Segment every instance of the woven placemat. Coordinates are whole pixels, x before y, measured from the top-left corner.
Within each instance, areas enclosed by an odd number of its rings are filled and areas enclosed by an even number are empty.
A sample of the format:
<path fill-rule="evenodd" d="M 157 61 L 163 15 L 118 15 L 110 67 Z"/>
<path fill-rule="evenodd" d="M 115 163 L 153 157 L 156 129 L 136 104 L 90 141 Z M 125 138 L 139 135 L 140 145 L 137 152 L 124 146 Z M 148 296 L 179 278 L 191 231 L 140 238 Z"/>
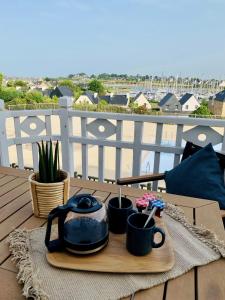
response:
<path fill-rule="evenodd" d="M 25 230 L 17 230 L 10 234 L 8 241 L 13 260 L 16 261 L 19 271 L 17 277 L 19 283 L 23 284 L 23 295 L 28 298 L 47 300 L 46 299 L 56 300 L 60 299 L 73 300 L 85 300 L 89 299 L 96 300 L 100 300 L 119 299 L 130 295 L 139 290 L 149 288 L 165 282 L 170 279 L 175 278 L 185 273 L 194 267 L 207 264 L 220 258 L 225 256 L 225 243 L 217 238 L 214 233 L 206 229 L 194 226 L 187 222 L 182 211 L 171 204 L 167 204 L 165 211 L 164 218 L 170 235 L 173 241 L 175 256 L 175 265 L 170 271 L 158 274 L 119 274 L 99 273 L 67 270 L 54 268 L 47 263 L 46 256 L 46 249 L 44 244 L 45 232 L 45 228 L 40 228 L 29 231 Z"/>

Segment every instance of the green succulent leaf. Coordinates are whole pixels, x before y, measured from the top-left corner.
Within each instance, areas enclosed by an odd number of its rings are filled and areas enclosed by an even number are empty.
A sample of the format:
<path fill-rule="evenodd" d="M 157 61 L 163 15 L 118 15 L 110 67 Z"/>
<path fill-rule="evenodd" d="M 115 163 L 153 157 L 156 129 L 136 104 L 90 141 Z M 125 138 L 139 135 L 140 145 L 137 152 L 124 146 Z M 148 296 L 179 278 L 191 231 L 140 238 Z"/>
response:
<path fill-rule="evenodd" d="M 58 181 L 59 177 L 58 179 L 59 176 L 58 163 L 59 147 L 58 140 L 57 140 L 55 148 L 54 157 L 53 171 L 54 177 L 54 181 Z"/>
<path fill-rule="evenodd" d="M 59 161 L 59 144 L 58 139 L 55 146 L 55 149 L 53 149 L 53 143 L 51 139 L 50 142 L 43 143 L 45 142 L 41 140 L 41 143 L 37 143 L 38 147 L 39 157 L 39 181 L 45 183 L 50 183 L 59 181 L 59 172 L 60 168 Z"/>
<path fill-rule="evenodd" d="M 49 161 L 48 159 L 49 167 L 49 172 L 50 170 L 49 178 L 49 182 L 54 182 L 53 166 L 53 147 L 52 142 L 50 139 L 50 143 L 49 156 Z"/>
<path fill-rule="evenodd" d="M 45 163 L 43 153 L 42 148 L 39 143 L 37 143 L 38 147 L 39 155 L 39 181 L 45 183 L 47 182 L 47 176 L 45 167 Z"/>
<path fill-rule="evenodd" d="M 45 151 L 45 164 L 47 172 L 47 178 L 51 177 L 50 176 L 49 163 L 49 151 L 48 142 L 46 142 L 46 144 L 45 148 L 46 146 Z"/>

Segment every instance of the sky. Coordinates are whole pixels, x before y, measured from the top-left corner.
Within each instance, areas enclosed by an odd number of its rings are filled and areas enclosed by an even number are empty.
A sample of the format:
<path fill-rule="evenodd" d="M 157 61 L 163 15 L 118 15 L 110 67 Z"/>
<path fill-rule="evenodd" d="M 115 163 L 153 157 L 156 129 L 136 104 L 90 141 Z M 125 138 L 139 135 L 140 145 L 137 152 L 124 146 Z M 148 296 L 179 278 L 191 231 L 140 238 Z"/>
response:
<path fill-rule="evenodd" d="M 224 22 L 225 0 L 37 0 L 0 0 L 0 71 L 9 76 L 48 76 L 53 77 L 84 72 L 88 74 L 111 73 L 187 76 L 194 76 L 204 78 L 210 78 L 225 79 L 225 27 Z"/>

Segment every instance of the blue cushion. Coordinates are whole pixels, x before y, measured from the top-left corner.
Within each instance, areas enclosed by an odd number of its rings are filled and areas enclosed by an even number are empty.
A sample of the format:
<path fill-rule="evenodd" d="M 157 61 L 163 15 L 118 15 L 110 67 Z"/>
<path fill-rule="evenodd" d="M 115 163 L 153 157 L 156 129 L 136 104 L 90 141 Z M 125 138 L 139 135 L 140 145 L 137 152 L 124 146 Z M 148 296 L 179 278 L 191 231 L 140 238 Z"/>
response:
<path fill-rule="evenodd" d="M 180 164 L 173 169 L 169 171 L 165 172 L 166 191 L 169 193 L 205 199 L 214 200 L 218 201 L 221 209 L 225 209 L 225 189 L 223 172 L 222 172 L 215 152 L 211 144 L 209 144 L 191 156 L 182 161 Z"/>

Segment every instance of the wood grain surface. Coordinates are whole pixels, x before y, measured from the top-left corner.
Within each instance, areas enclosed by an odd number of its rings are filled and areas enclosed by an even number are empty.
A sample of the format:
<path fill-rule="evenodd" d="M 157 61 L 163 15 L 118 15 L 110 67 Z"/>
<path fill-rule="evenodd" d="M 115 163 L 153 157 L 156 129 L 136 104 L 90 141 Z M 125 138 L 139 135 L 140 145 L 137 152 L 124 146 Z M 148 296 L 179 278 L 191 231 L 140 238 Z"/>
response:
<path fill-rule="evenodd" d="M 14 300 L 25 299 L 22 295 L 22 287 L 17 283 L 16 276 L 17 269 L 12 262 L 8 246 L 6 242 L 8 234 L 16 228 L 20 228 L 31 229 L 45 225 L 46 220 L 35 217 L 32 212 L 31 201 L 27 178 L 31 172 L 22 170 L 3 167 L 0 167 L 0 188 L 1 186 L 0 208 L 0 299 L 9 300 Z M 152 299 L 157 300 L 225 300 L 225 259 L 220 260 L 195 269 L 175 279 L 150 289 L 140 291 L 131 296 L 123 300 L 148 300 Z M 165 200 L 182 208 L 185 214 L 191 222 L 198 225 L 202 225 L 211 229 L 225 242 L 225 233 L 218 205 L 216 202 L 193 198 L 185 197 L 169 194 L 162 194 Z M 101 183 L 75 179 L 71 179 L 71 183 L 70 196 L 79 193 L 90 193 L 100 197 L 102 201 L 107 202 L 111 198 L 118 194 L 118 186 L 110 184 Z M 147 191 L 133 188 L 122 186 L 122 194 L 133 199 L 142 195 Z"/>

